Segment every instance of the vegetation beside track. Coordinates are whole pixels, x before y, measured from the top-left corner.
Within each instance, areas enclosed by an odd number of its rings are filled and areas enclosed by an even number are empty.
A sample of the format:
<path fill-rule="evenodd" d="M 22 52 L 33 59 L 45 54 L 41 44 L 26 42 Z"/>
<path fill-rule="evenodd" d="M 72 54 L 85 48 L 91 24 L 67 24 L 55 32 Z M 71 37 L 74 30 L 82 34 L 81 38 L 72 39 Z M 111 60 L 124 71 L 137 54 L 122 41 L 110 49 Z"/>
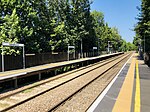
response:
<path fill-rule="evenodd" d="M 92 3 L 88 0 L 34 0 L 36 1 L 23 0 L 19 1 L 15 0 L 1 0 L 0 7 L 0 44 L 3 42 L 16 43 L 20 43 L 25 44 L 25 49 L 26 53 L 38 53 L 55 51 L 58 52 L 67 51 L 68 44 L 76 47 L 76 51 L 80 52 L 82 44 L 83 46 L 83 52 L 92 52 L 94 47 L 98 47 L 98 51 L 107 51 L 108 43 L 110 44 L 110 49 L 113 51 L 125 51 L 132 50 L 135 48 L 132 43 L 128 43 L 121 37 L 117 28 L 111 28 L 104 20 L 104 13 L 97 11 L 90 12 L 90 6 Z M 18 48 L 8 48 L 6 47 L 4 51 L 5 54 L 17 54 L 22 51 Z"/>

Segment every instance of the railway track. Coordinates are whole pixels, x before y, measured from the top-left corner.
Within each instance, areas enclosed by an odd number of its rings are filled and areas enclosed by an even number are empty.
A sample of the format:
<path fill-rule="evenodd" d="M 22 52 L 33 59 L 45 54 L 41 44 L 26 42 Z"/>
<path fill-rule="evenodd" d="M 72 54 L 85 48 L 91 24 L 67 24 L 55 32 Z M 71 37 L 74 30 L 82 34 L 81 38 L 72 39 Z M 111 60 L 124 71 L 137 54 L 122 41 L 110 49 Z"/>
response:
<path fill-rule="evenodd" d="M 116 75 L 111 75 L 113 74 L 117 74 L 119 71 L 119 69 L 115 69 L 116 66 L 120 66 L 118 65 L 122 63 L 121 62 L 126 60 L 131 55 L 127 55 L 127 56 L 121 58 L 121 60 L 120 60 L 111 66 L 107 69 L 105 70 L 94 78 L 82 86 L 77 90 L 71 94 L 69 95 L 63 100 L 59 102 L 51 108 L 49 110 L 50 112 L 53 111 L 59 112 L 61 111 L 65 111 L 66 108 L 71 105 L 75 107 L 72 107 L 72 109 L 66 111 L 69 111 L 67 112 L 72 111 L 87 111 L 87 110 L 90 106 L 93 103 L 89 103 L 89 106 L 86 107 L 82 105 L 85 103 L 83 102 L 79 104 L 83 106 L 82 107 L 78 105 L 78 107 L 76 106 L 74 106 L 75 102 L 76 99 L 76 102 L 84 100 L 81 98 L 80 97 L 85 95 L 90 89 L 89 89 L 88 86 L 92 86 L 90 87 L 94 86 L 94 82 L 97 81 L 98 81 L 98 84 L 101 80 L 103 87 L 104 88 L 100 91 L 103 92 L 101 91 L 105 89 L 105 88 L 113 78 Z M 87 91 L 85 93 L 84 91 L 82 95 L 82 92 L 83 90 Z M 87 90 L 84 89 L 86 88 L 88 88 Z M 79 107 L 81 107 L 80 109 L 77 108 Z M 87 99 L 86 97 L 86 101 L 87 103 Z M 71 101 L 69 100 L 74 99 Z M 100 94 L 96 95 L 99 96 L 99 95 Z M 78 97 L 75 96 L 79 95 L 78 96 Z M 94 100 L 90 101 L 93 102 L 93 101 Z M 64 103 L 68 102 L 67 103 L 67 104 Z M 97 98 L 96 96 L 95 99 Z M 93 86 L 92 84 L 93 82 Z M 74 104 L 71 104 L 72 103 Z"/>
<path fill-rule="evenodd" d="M 60 74 L 56 76 L 43 81 L 40 81 L 33 84 L 31 84 L 22 88 L 20 88 L 13 90 L 12 90 L 8 95 L 6 91 L 6 95 L 4 92 L 4 94 L 0 94 L 0 100 L 5 98 L 16 94 L 27 90 L 30 89 L 31 89 L 38 86 L 48 83 L 48 82 L 56 80 L 71 74 L 74 73 L 78 72 L 79 71 L 84 70 L 86 68 L 90 68 L 92 66 L 98 65 L 98 64 L 106 62 L 106 61 L 111 59 L 115 59 L 118 57 L 113 57 L 115 58 L 109 58 L 105 60 L 103 60 L 99 62 L 92 64 L 89 65 L 84 67 L 80 67 L 80 68 L 70 71 L 66 73 Z"/>
<path fill-rule="evenodd" d="M 77 90 L 73 92 L 73 93 L 66 97 L 62 100 L 56 103 L 52 106 L 51 105 L 51 109 L 47 109 L 50 111 L 54 110 L 59 106 L 76 94 L 84 88 L 86 87 L 99 77 L 110 69 L 117 65 L 115 64 L 118 63 L 122 60 L 128 57 L 129 55 L 130 54 L 125 54 L 123 55 L 111 58 L 101 62 L 87 66 L 88 67 L 83 67 L 79 69 L 75 70 L 72 71 L 56 77 L 49 80 L 47 80 L 41 83 L 34 85 L 31 86 L 22 90 L 0 97 L 0 111 L 6 111 L 16 107 L 17 106 L 26 102 L 39 96 L 56 89 L 67 83 L 71 83 L 74 80 L 78 80 L 76 79 L 82 77 L 86 77 L 85 74 L 87 74 L 101 67 L 106 66 L 106 65 L 111 63 L 111 65 L 114 61 L 118 60 L 113 66 L 110 65 L 109 69 L 104 70 L 101 74 L 101 75 L 96 77 L 84 84 L 84 86 L 80 87 L 81 88 Z M 117 59 L 121 58 L 120 60 Z"/>
<path fill-rule="evenodd" d="M 128 59 L 129 56 L 130 58 L 130 55 L 124 58 L 124 59 L 117 63 L 111 68 L 107 71 L 103 71 L 105 72 L 101 74 L 86 84 L 78 90 L 71 95 L 67 97 L 62 101 L 60 102 L 52 108 L 48 110 L 50 111 L 61 112 L 63 111 L 68 112 L 74 112 L 78 111 L 79 112 L 83 112 L 87 111 L 97 98 L 103 91 L 107 86 L 113 79 L 118 73 L 119 72 L 121 68 Z"/>

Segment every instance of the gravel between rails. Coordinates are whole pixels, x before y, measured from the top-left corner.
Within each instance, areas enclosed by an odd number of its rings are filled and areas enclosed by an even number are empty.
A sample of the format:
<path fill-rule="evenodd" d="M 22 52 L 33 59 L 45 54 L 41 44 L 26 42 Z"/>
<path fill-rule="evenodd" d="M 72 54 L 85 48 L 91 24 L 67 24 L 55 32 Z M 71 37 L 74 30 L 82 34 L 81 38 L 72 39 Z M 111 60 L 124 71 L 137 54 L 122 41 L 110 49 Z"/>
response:
<path fill-rule="evenodd" d="M 60 87 L 50 91 L 42 95 L 37 97 L 34 99 L 27 102 L 12 109 L 7 112 L 31 112 L 29 111 L 34 112 L 42 112 L 50 110 L 48 109 L 55 105 L 55 103 L 60 101 L 70 94 L 73 92 L 71 91 L 76 91 L 81 86 L 85 84 L 87 80 L 92 80 L 90 79 L 94 77 L 93 76 L 92 73 L 87 73 L 86 76 L 82 77 L 81 77 L 61 86 Z M 106 68 L 109 68 L 107 67 L 112 65 L 112 62 L 110 63 L 106 66 L 104 66 L 99 69 L 95 70 L 95 72 L 100 73 L 104 70 L 108 69 Z"/>
<path fill-rule="evenodd" d="M 58 112 L 85 112 L 90 106 L 93 102 L 105 88 L 115 76 L 119 71 L 120 69 L 123 65 L 127 59 L 125 60 L 120 64 L 116 66 L 111 70 L 107 72 L 99 78 L 93 82 L 88 86 L 80 92 L 60 106 L 55 110 L 53 111 Z"/>
<path fill-rule="evenodd" d="M 102 77 L 100 78 L 96 81 L 94 82 L 79 93 L 69 100 L 70 101 L 64 102 L 66 103 L 58 108 L 59 109 L 53 110 L 56 112 L 85 112 L 90 105 L 99 94 L 104 89 L 106 85 L 106 80 L 105 78 L 107 77 Z"/>

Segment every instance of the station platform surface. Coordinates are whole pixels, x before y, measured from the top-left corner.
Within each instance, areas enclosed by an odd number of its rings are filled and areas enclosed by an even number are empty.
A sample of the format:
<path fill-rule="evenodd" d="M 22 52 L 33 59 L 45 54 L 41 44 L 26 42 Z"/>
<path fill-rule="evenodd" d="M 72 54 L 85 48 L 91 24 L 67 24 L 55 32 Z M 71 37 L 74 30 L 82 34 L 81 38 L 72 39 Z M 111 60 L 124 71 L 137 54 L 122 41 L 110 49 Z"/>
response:
<path fill-rule="evenodd" d="M 124 65 L 120 71 L 116 76 L 106 88 L 95 101 L 88 110 L 88 112 L 150 112 L 150 69 L 148 66 L 144 64 L 144 61 L 139 58 L 138 54 L 134 53 L 130 58 Z"/>
<path fill-rule="evenodd" d="M 32 67 L 24 69 L 12 70 L 10 71 L 0 72 L 0 81 L 4 81 L 8 79 L 13 79 L 14 77 L 18 77 L 25 76 L 29 74 L 37 74 L 42 72 L 43 71 L 54 70 L 52 69 L 60 68 L 66 66 L 75 64 L 80 63 L 91 61 L 99 59 L 106 57 L 114 56 L 120 54 L 122 54 L 122 52 L 118 52 L 118 53 L 107 54 L 95 57 L 85 58 L 83 58 L 75 60 L 61 62 L 46 64 Z"/>

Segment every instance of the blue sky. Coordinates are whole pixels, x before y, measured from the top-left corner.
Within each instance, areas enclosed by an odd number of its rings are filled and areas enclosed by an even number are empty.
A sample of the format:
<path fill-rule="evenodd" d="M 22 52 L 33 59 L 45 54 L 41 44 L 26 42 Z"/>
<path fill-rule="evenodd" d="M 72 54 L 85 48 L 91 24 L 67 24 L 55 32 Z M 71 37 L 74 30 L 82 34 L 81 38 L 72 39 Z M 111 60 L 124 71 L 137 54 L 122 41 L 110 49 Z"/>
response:
<path fill-rule="evenodd" d="M 132 42 L 135 35 L 135 32 L 131 30 L 134 29 L 134 26 L 137 22 L 137 20 L 135 19 L 139 13 L 139 12 L 136 7 L 136 6 L 140 6 L 141 0 L 93 0 L 93 4 L 91 6 L 91 11 L 95 10 L 103 12 L 105 18 L 105 22 L 107 22 L 108 23 L 110 27 L 117 27 L 119 31 L 119 33 L 123 38 L 124 39 L 128 42 Z"/>

